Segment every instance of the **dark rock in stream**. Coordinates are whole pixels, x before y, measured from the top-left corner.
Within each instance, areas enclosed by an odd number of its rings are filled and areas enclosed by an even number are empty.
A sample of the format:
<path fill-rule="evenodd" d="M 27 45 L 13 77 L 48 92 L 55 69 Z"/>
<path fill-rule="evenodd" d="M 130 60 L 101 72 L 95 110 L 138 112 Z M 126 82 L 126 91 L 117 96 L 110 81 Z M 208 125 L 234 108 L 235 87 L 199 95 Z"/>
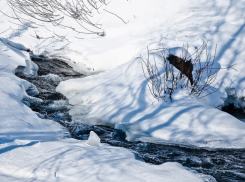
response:
<path fill-rule="evenodd" d="M 37 73 L 38 73 L 39 76 L 51 74 L 50 73 L 57 75 L 61 77 L 83 77 L 84 75 L 77 72 L 73 70 L 71 66 L 70 66 L 66 63 L 63 61 L 59 60 L 55 58 L 51 59 L 46 58 L 43 56 L 39 56 L 39 59 L 38 57 L 32 58 L 32 61 L 36 63 L 37 64 L 39 68 Z"/>
<path fill-rule="evenodd" d="M 235 90 L 235 88 L 228 88 L 228 86 L 225 90 L 227 94 L 227 98 L 224 101 L 224 105 L 222 107 L 222 111 L 226 112 L 230 114 L 239 119 L 245 119 L 245 98 L 241 96 L 237 96 L 237 94 Z"/>
<path fill-rule="evenodd" d="M 241 108 L 235 107 L 233 103 L 230 104 L 222 107 L 222 111 L 226 112 L 230 114 L 239 119 L 245 119 L 245 115 L 244 108 Z"/>
<path fill-rule="evenodd" d="M 31 103 L 30 106 L 33 110 L 41 114 L 44 118 L 51 119 L 61 124 L 67 128 L 73 138 L 84 140 L 88 139 L 90 131 L 94 131 L 101 139 L 101 143 L 107 143 L 113 146 L 122 147 L 129 149 L 134 153 L 137 159 L 150 163 L 158 165 L 167 162 L 178 162 L 182 165 L 201 173 L 213 176 L 218 182 L 240 182 L 245 181 L 245 149 L 234 149 L 212 150 L 197 148 L 191 148 L 175 145 L 169 145 L 139 142 L 131 142 L 127 141 L 125 132 L 105 126 L 100 126 L 88 125 L 80 123 L 70 122 L 71 118 L 68 113 L 70 106 L 67 99 L 62 95 L 54 90 L 61 81 L 76 77 L 82 77 L 84 76 L 76 72 L 67 64 L 57 59 L 48 59 L 39 57 L 41 58 L 31 58 L 39 67 L 38 76 L 36 77 L 29 78 L 19 75 L 22 78 L 27 80 L 36 86 L 39 91 L 39 94 L 34 96 L 43 100 L 43 102 L 39 102 Z M 30 90 L 26 93 L 32 93 L 31 87 Z"/>

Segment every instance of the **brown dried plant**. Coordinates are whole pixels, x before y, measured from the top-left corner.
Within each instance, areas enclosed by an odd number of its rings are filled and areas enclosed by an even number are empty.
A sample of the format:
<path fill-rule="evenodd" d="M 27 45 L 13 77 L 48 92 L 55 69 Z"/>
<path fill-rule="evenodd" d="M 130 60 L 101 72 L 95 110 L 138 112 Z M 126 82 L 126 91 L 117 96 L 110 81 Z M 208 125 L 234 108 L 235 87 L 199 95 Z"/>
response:
<path fill-rule="evenodd" d="M 213 56 L 208 50 L 208 42 L 203 42 L 203 44 L 191 55 L 188 54 L 188 43 L 186 47 L 183 44 L 182 51 L 182 55 L 178 56 L 170 54 L 170 49 L 164 47 L 159 49 L 149 50 L 147 48 L 147 57 L 145 58 L 141 57 L 141 63 L 143 72 L 145 77 L 148 81 L 148 87 L 153 97 L 159 100 L 160 98 L 167 102 L 167 98 L 173 101 L 172 97 L 174 92 L 178 87 L 182 89 L 186 88 L 188 90 L 188 94 L 196 97 L 201 99 L 219 90 L 221 83 L 218 88 L 212 89 L 211 88 L 217 77 L 218 73 L 220 69 L 226 69 L 231 68 L 235 70 L 233 67 L 233 65 L 227 68 L 215 68 L 214 64 L 217 47 L 216 44 L 214 54 Z M 160 57 L 162 62 L 158 63 L 162 65 L 162 71 L 160 72 L 155 59 L 156 56 Z M 150 59 L 151 55 L 153 56 L 153 60 Z"/>

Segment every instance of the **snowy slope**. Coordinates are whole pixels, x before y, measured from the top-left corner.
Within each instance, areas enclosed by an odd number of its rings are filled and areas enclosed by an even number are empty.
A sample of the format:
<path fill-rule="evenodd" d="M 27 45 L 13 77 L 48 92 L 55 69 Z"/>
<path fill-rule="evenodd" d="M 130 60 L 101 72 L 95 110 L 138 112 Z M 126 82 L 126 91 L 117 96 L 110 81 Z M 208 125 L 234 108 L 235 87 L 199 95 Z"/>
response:
<path fill-rule="evenodd" d="M 217 44 L 217 49 L 216 60 L 218 67 L 224 68 L 234 64 L 238 72 L 231 69 L 228 70 L 224 69 L 220 70 L 219 78 L 216 80 L 217 86 L 224 79 L 223 87 L 220 89 L 225 97 L 225 87 L 234 87 L 238 95 L 242 96 L 244 88 L 244 66 L 243 62 L 244 54 L 244 18 L 244 0 L 235 1 L 209 0 L 196 1 L 192 0 L 143 0 L 125 1 L 124 0 L 110 2 L 107 6 L 101 8 L 100 14 L 95 14 L 94 21 L 98 23 L 102 24 L 102 28 L 106 33 L 106 37 L 99 37 L 95 35 L 87 35 L 77 34 L 67 29 L 63 29 L 47 24 L 42 28 L 33 29 L 28 27 L 28 25 L 19 25 L 19 22 L 2 15 L 0 17 L 0 32 L 6 31 L 1 36 L 23 44 L 27 48 L 31 48 L 35 54 L 42 54 L 47 56 L 60 57 L 66 58 L 66 60 L 74 69 L 86 74 L 93 74 L 101 71 L 110 70 L 144 53 L 147 47 L 153 48 L 166 47 L 180 47 L 184 44 L 188 44 L 191 53 L 205 41 L 209 40 L 209 51 L 214 52 L 215 45 Z M 65 35 L 69 42 L 65 40 L 59 41 L 56 39 L 35 39 L 35 32 L 42 38 L 48 37 L 56 33 L 60 35 Z M 1 6 L 4 13 L 11 15 L 13 13 L 3 0 Z M 116 13 L 121 18 L 102 10 Z M 75 24 L 73 24 L 74 28 L 80 28 Z M 211 102 L 209 105 L 214 106 Z M 84 38 L 79 39 L 75 37 Z M 18 24 L 10 23 L 13 22 Z M 51 29 L 51 31 L 46 30 Z"/>
<path fill-rule="evenodd" d="M 69 30 L 45 24 L 46 28 L 31 29 L 28 24 L 19 25 L 17 21 L 0 14 L 0 63 L 1 67 L 0 74 L 1 117 L 0 128 L 0 174 L 2 181 L 105 181 L 204 181 L 198 175 L 185 169 L 177 163 L 168 163 L 158 166 L 151 165 L 135 160 L 132 153 L 123 149 L 102 145 L 98 147 L 87 146 L 84 141 L 76 141 L 72 139 L 61 139 L 67 133 L 62 127 L 48 120 L 39 119 L 29 108 L 20 102 L 24 98 L 31 100 L 36 98 L 29 97 L 25 91 L 31 84 L 14 76 L 12 71 L 19 66 L 26 66 L 24 72 L 27 76 L 35 75 L 36 67 L 23 50 L 30 49 L 36 54 L 40 54 L 51 57 L 61 57 L 76 70 L 91 76 L 62 82 L 56 90 L 70 98 L 70 104 L 74 105 L 70 112 L 74 119 L 92 124 L 104 124 L 117 127 L 126 131 L 129 140 L 140 140 L 158 142 L 174 142 L 202 147 L 227 148 L 240 148 L 245 146 L 245 124 L 231 116 L 212 107 L 222 104 L 222 97 L 226 97 L 225 87 L 235 87 L 237 95 L 243 95 L 244 87 L 245 67 L 243 63 L 244 53 L 244 18 L 245 1 L 202 0 L 197 2 L 193 0 L 120 0 L 111 2 L 100 10 L 100 14 L 95 14 L 94 21 L 102 24 L 102 28 L 106 33 L 105 37 L 77 34 Z M 153 99 L 147 87 L 147 83 L 143 76 L 138 56 L 145 53 L 147 47 L 153 48 L 166 47 L 180 47 L 188 42 L 190 52 L 209 39 L 209 50 L 214 51 L 215 44 L 218 44 L 216 63 L 220 68 L 235 64 L 238 71 L 221 69 L 219 76 L 213 87 L 225 79 L 220 91 L 200 102 L 194 98 L 187 97 L 185 92 L 179 92 L 175 95 L 173 103 L 158 102 Z M 0 2 L 2 11 L 8 15 L 13 14 L 4 0 Z M 54 34 L 65 36 L 67 40 L 45 39 Z M 117 14 L 120 18 L 108 13 L 104 9 Z M 39 35 L 40 39 L 35 39 L 35 33 Z M 97 75 L 92 75 L 101 72 L 106 71 Z M 74 24 L 74 28 L 80 28 Z"/>
<path fill-rule="evenodd" d="M 141 161 L 136 160 L 133 153 L 125 149 L 113 147 L 103 144 L 97 147 L 87 145 L 85 141 L 78 141 L 70 138 L 65 129 L 53 121 L 41 119 L 29 108 L 20 101 L 25 99 L 31 102 L 37 99 L 27 95 L 26 91 L 30 86 L 35 91 L 35 87 L 28 82 L 17 77 L 13 74 L 16 70 L 21 71 L 27 76 L 31 76 L 36 74 L 37 66 L 31 62 L 28 54 L 10 46 L 1 38 L 0 47 L 1 52 L 0 57 L 1 72 L 0 70 L 0 96 L 1 100 L 0 105 L 0 175 L 1 181 L 70 181 L 159 181 L 167 181 L 171 182 L 178 181 L 216 181 L 212 177 L 196 173 L 185 168 L 177 163 L 167 163 L 158 166 L 147 164 Z M 11 42 L 16 48 L 24 47 Z M 23 70 L 17 66 L 22 66 Z"/>
<path fill-rule="evenodd" d="M 0 14 L 0 32 L 7 31 L 1 34 L 2 41 L 11 45 L 10 41 L 21 44 L 16 46 L 21 49 L 30 48 L 34 53 L 54 57 L 62 57 L 76 70 L 89 75 L 103 71 L 107 72 L 85 78 L 66 81 L 60 84 L 57 90 L 70 98 L 70 103 L 74 106 L 70 112 L 74 119 L 93 124 L 105 124 L 126 130 L 129 140 L 140 140 L 164 142 L 175 142 L 203 147 L 235 147 L 240 148 L 245 146 L 245 127 L 244 123 L 225 113 L 213 108 L 223 102 L 221 97 L 226 97 L 225 87 L 235 88 L 237 95 L 244 96 L 244 79 L 245 75 L 244 52 L 245 1 L 202 0 L 197 2 L 193 0 L 138 0 L 124 1 L 120 0 L 111 2 L 100 10 L 100 14 L 95 15 L 94 20 L 102 24 L 102 28 L 106 33 L 106 37 L 99 37 L 95 35 L 78 35 L 71 31 L 50 25 L 45 25 L 51 32 L 47 31 L 44 27 L 35 30 L 39 36 L 44 38 L 55 33 L 66 36 L 67 40 L 59 41 L 55 39 L 35 39 L 35 31 L 27 25 L 11 24 L 16 21 Z M 187 97 L 185 92 L 180 92 L 175 95 L 175 102 L 169 103 L 154 100 L 148 90 L 142 72 L 138 56 L 146 53 L 146 47 L 155 48 L 164 47 L 180 47 L 188 42 L 190 52 L 209 39 L 209 50 L 213 52 L 217 43 L 216 65 L 220 68 L 224 68 L 234 64 L 238 72 L 231 69 L 221 69 L 218 78 L 214 84 L 214 88 L 224 81 L 220 91 L 200 102 L 194 98 Z M 21 85 L 28 85 L 11 74 L 13 68 L 7 67 L 9 71 L 0 73 L 8 79 L 15 80 L 16 92 L 10 96 L 8 91 L 3 91 L 4 99 L 2 103 L 6 103 L 9 97 L 16 97 L 11 106 L 17 107 L 22 97 Z M 12 13 L 5 1 L 1 1 L 2 11 L 9 15 Z M 23 60 L 15 66 L 31 64 L 27 59 L 20 56 L 22 58 L 13 58 L 13 61 Z M 19 114 L 30 111 L 27 107 L 21 106 L 22 110 L 18 110 Z M 119 18 L 103 10 L 114 12 L 124 20 L 126 24 Z M 31 125 L 26 124 L 23 131 L 30 131 Z M 33 66 L 29 66 L 26 74 L 31 74 Z M 30 118 L 34 117 L 36 121 L 41 121 L 32 113 Z M 41 123 L 37 130 L 45 130 Z M 6 113 L 3 117 L 7 118 L 10 114 Z M 16 116 L 12 123 L 17 123 Z M 2 90 L 7 88 L 5 83 Z M 7 57 L 5 53 L 0 55 Z M 76 36 L 84 39 L 74 38 Z M 1 63 L 4 67 L 6 64 Z"/>
<path fill-rule="evenodd" d="M 136 57 L 143 52 L 144 53 L 147 46 L 154 48 L 159 48 L 162 44 L 166 47 L 180 47 L 184 44 L 188 43 L 191 50 L 201 45 L 203 41 L 209 40 L 209 49 L 213 52 L 216 44 L 218 45 L 216 60 L 223 68 L 236 63 L 237 74 L 234 70 L 221 70 L 220 78 L 226 77 L 224 87 L 231 86 L 237 88 L 237 93 L 241 92 L 244 86 L 242 81 L 244 77 L 242 70 L 244 69 L 243 59 L 244 41 L 244 0 L 235 1 L 211 0 L 193 1 L 195 0 L 143 0 L 125 1 L 121 0 L 110 2 L 106 7 L 102 7 L 100 14 L 96 14 L 94 18 L 96 22 L 102 24 L 102 28 L 106 33 L 106 37 L 99 37 L 95 35 L 78 35 L 66 29 L 62 29 L 46 24 L 46 28 L 53 30 L 49 32 L 45 27 L 35 29 L 38 35 L 44 38 L 55 33 L 62 35 L 66 35 L 69 42 L 65 40 L 61 41 L 54 39 L 36 39 L 34 29 L 28 27 L 28 25 L 18 25 L 20 23 L 3 15 L 0 16 L 0 32 L 8 30 L 0 35 L 22 44 L 31 49 L 37 54 L 41 54 L 49 56 L 60 56 L 72 59 L 67 61 L 76 69 L 84 72 L 87 74 L 95 73 L 99 71 L 109 70 Z M 3 0 L 1 3 L 2 11 L 8 14 L 13 14 Z M 115 13 L 126 22 L 126 24 L 120 19 L 104 10 Z M 74 28 L 78 28 L 77 24 L 73 24 Z M 12 24 L 8 21 L 14 22 L 18 24 Z M 74 37 L 85 38 L 79 39 Z"/>
<path fill-rule="evenodd" d="M 53 57 L 61 57 L 77 70 L 88 75 L 107 70 L 111 70 L 124 63 L 129 64 L 117 68 L 117 71 L 108 72 L 104 74 L 75 81 L 68 81 L 60 85 L 57 90 L 71 98 L 70 103 L 76 105 L 70 112 L 74 119 L 82 119 L 82 122 L 106 124 L 122 128 L 128 132 L 129 139 L 149 140 L 149 137 L 155 137 L 151 140 L 158 138 L 169 141 L 182 141 L 201 146 L 226 147 L 244 147 L 244 124 L 233 117 L 207 106 L 215 107 L 223 103 L 222 98 L 226 97 L 226 88 L 234 88 L 238 97 L 243 95 L 245 68 L 243 63 L 244 53 L 244 9 L 244 0 L 234 1 L 211 0 L 207 1 L 179 0 L 145 0 L 123 1 L 112 1 L 100 10 L 100 14 L 95 14 L 94 20 L 102 24 L 102 28 L 106 33 L 106 37 L 99 37 L 95 35 L 78 35 L 71 31 L 50 25 L 45 25 L 51 32 L 47 31 L 45 27 L 34 30 L 40 37 L 47 37 L 51 34 L 57 33 L 61 35 L 65 35 L 68 40 L 59 41 L 55 39 L 36 39 L 32 37 L 36 33 L 26 25 L 20 25 L 11 24 L 6 16 L 1 15 L 1 31 L 8 30 L 1 35 L 9 40 L 21 43 L 27 48 L 31 48 L 35 53 Z M 220 91 L 199 102 L 194 99 L 188 100 L 185 93 L 181 93 L 177 97 L 179 101 L 167 106 L 163 103 L 155 103 L 146 87 L 146 83 L 143 78 L 140 64 L 137 58 L 140 54 L 146 54 L 146 48 L 173 47 L 180 47 L 184 44 L 189 44 L 190 54 L 205 41 L 209 40 L 209 51 L 213 52 L 217 43 L 216 64 L 217 68 L 225 68 L 235 64 L 235 68 L 238 72 L 232 69 L 221 69 L 217 79 L 213 86 L 217 87 L 223 81 Z M 11 10 L 3 3 L 3 12 L 11 14 Z M 120 18 L 103 10 L 103 9 L 117 14 Z M 79 28 L 74 23 L 73 27 Z M 206 145 L 206 141 L 212 142 Z M 70 97 L 76 94 L 75 98 Z M 85 38 L 80 39 L 74 37 Z"/>
<path fill-rule="evenodd" d="M 134 159 L 134 154 L 125 149 L 113 147 L 104 144 L 99 147 L 94 147 L 86 145 L 84 141 L 77 141 L 73 139 L 68 139 L 55 142 L 46 142 L 38 143 L 32 146 L 28 142 L 20 144 L 20 141 L 14 150 L 3 152 L 0 156 L 0 173 L 1 181 L 64 181 L 68 182 L 81 181 L 91 182 L 98 181 L 130 181 L 155 182 L 162 181 L 171 182 L 186 181 L 201 182 L 205 179 L 210 182 L 215 181 L 212 177 L 194 173 L 187 170 L 178 163 L 167 163 L 160 165 L 151 165 Z M 22 156 L 20 157 L 12 157 L 10 156 Z M 1 151 L 5 149 L 0 149 Z"/>
<path fill-rule="evenodd" d="M 103 144 L 98 147 L 88 146 L 85 141 L 78 141 L 70 138 L 66 130 L 58 124 L 52 121 L 38 118 L 36 114 L 29 108 L 20 101 L 24 99 L 31 102 L 37 99 L 26 94 L 26 90 L 31 87 L 33 92 L 38 92 L 32 84 L 13 75 L 17 70 L 28 76 L 35 76 L 37 69 L 37 65 L 30 60 L 28 53 L 21 51 L 26 49 L 23 45 L 15 43 L 3 38 L 0 41 L 0 63 L 1 67 L 0 74 L 0 162 L 0 175 L 1 181 L 64 181 L 165 181 L 173 182 L 176 181 L 216 181 L 212 177 L 196 173 L 185 168 L 177 163 L 167 163 L 158 166 L 147 164 L 141 161 L 136 160 L 133 153 L 125 149 L 113 147 Z"/>
<path fill-rule="evenodd" d="M 69 103 L 73 106 L 69 112 L 74 121 L 78 121 L 93 124 L 103 124 L 122 129 L 127 132 L 127 139 L 132 140 L 139 140 L 155 142 L 162 138 L 162 143 L 167 141 L 203 147 L 226 148 L 240 148 L 245 146 L 244 140 L 245 134 L 245 124 L 232 116 L 217 109 L 201 103 L 193 97 L 188 96 L 185 89 L 176 93 L 173 98 L 175 102 L 167 102 L 155 100 L 148 89 L 146 81 L 143 74 L 140 69 L 140 59 L 138 58 L 114 70 L 97 75 L 84 78 L 65 81 L 60 83 L 57 90 L 69 98 Z"/>
<path fill-rule="evenodd" d="M 243 59 L 244 41 L 244 1 L 195 1 L 175 1 L 157 1 L 154 3 L 131 1 L 132 5 L 129 10 L 124 12 L 127 16 L 129 12 L 134 12 L 136 18 L 131 20 L 125 26 L 125 31 L 121 32 L 122 28 L 115 25 L 114 32 L 118 33 L 114 41 L 120 40 L 127 32 L 127 38 L 122 39 L 130 41 L 129 51 L 121 49 L 119 52 L 113 52 L 117 46 L 115 44 L 113 49 L 107 50 L 117 58 L 108 55 L 104 58 L 104 53 L 98 54 L 99 46 L 96 51 L 91 54 L 90 58 L 95 58 L 94 54 L 98 56 L 98 60 L 105 66 L 111 66 L 113 62 L 120 63 L 121 58 L 129 62 L 111 71 L 87 78 L 67 81 L 62 83 L 58 86 L 57 90 L 70 98 L 70 104 L 75 105 L 70 112 L 74 119 L 82 122 L 111 125 L 123 129 L 127 132 L 128 139 L 133 140 L 139 140 L 156 141 L 156 138 L 162 139 L 162 142 L 175 142 L 186 143 L 206 147 L 213 147 L 217 148 L 222 147 L 244 147 L 245 127 L 244 123 L 229 115 L 211 107 L 215 107 L 223 103 L 222 98 L 227 98 L 226 88 L 235 88 L 237 96 L 243 96 L 244 80 L 245 75 Z M 195 98 L 189 98 L 182 92 L 176 95 L 175 103 L 154 102 L 147 88 L 147 83 L 144 79 L 138 55 L 146 53 L 146 47 L 148 46 L 152 49 L 161 47 L 162 45 L 166 47 L 179 47 L 188 43 L 190 53 L 194 52 L 195 48 L 200 46 L 203 41 L 209 41 L 209 45 L 208 49 L 213 55 L 217 43 L 217 50 L 215 62 L 216 69 L 225 68 L 233 65 L 237 71 L 230 69 L 221 69 L 213 86 L 217 88 L 222 83 L 220 90 L 214 94 L 207 97 L 203 100 L 197 102 Z M 96 41 L 104 49 L 111 45 L 105 40 L 111 36 Z M 109 5 L 115 9 L 119 6 L 119 2 L 114 2 Z M 125 55 L 130 55 L 127 60 L 125 59 Z M 126 2 L 124 6 L 120 4 L 120 7 L 126 7 Z M 92 47 L 98 47 L 94 43 Z M 134 55 L 130 53 L 135 50 Z"/>
<path fill-rule="evenodd" d="M 32 86 L 30 83 L 15 76 L 13 73 L 18 66 L 25 66 L 25 69 L 23 71 L 27 76 L 34 75 L 33 70 L 36 70 L 36 66 L 33 62 L 31 66 L 31 61 L 28 54 L 23 53 L 19 50 L 9 46 L 1 40 L 0 43 L 0 63 L 1 67 L 0 76 L 0 97 L 1 103 L 0 110 L 1 110 L 0 114 L 1 120 L 0 125 L 1 141 L 5 142 L 5 139 L 12 141 L 15 139 L 33 139 L 42 141 L 43 140 L 55 140 L 58 136 L 56 132 L 61 132 L 62 130 L 60 126 L 50 121 L 42 120 L 36 116 L 36 114 L 29 108 L 22 103 L 21 102 L 22 99 L 27 99 L 35 101 L 35 99 L 27 95 L 25 90 Z"/>
<path fill-rule="evenodd" d="M 26 25 L 11 24 L 6 16 L 1 15 L 1 31 L 9 30 L 0 35 L 10 40 L 23 44 L 26 48 L 30 48 L 37 54 L 54 57 L 61 57 L 77 70 L 88 75 L 107 70 L 111 70 L 124 63 L 128 64 L 111 72 L 77 81 L 68 81 L 61 84 L 57 90 L 70 97 L 76 94 L 69 102 L 76 105 L 70 112 L 74 119 L 79 119 L 83 122 L 106 124 L 125 129 L 128 133 L 129 139 L 139 139 L 152 137 L 170 141 L 182 141 L 202 146 L 225 147 L 244 147 L 244 124 L 233 117 L 207 106 L 215 107 L 223 103 L 222 98 L 226 97 L 226 88 L 234 88 L 237 96 L 243 96 L 245 69 L 243 62 L 244 55 L 244 11 L 245 1 L 227 1 L 217 0 L 213 1 L 171 0 L 153 0 L 135 1 L 113 1 L 101 9 L 101 13 L 95 15 L 94 20 L 102 24 L 102 28 L 106 33 L 106 37 L 99 37 L 95 35 L 78 35 L 71 31 L 50 25 L 44 25 L 53 32 L 48 32 L 45 27 L 34 30 L 40 37 L 47 37 L 51 34 L 57 33 L 61 35 L 66 35 L 67 40 L 59 41 L 55 39 L 36 39 L 32 37 L 36 33 Z M 207 97 L 199 103 L 195 99 L 189 100 L 184 92 L 177 96 L 179 101 L 170 105 L 177 109 L 170 109 L 163 103 L 155 103 L 146 87 L 146 83 L 143 78 L 141 68 L 137 56 L 146 53 L 146 47 L 152 48 L 167 47 L 180 47 L 184 44 L 189 44 L 190 54 L 205 41 L 209 40 L 209 51 L 213 52 L 217 43 L 216 64 L 217 68 L 225 68 L 235 64 L 235 68 L 238 72 L 232 69 L 221 69 L 217 79 L 213 86 L 217 87 L 223 81 L 220 91 Z M 3 3 L 3 12 L 11 14 L 11 10 Z M 117 13 L 120 18 L 103 10 Z M 212 141 L 206 145 L 205 141 Z M 172 117 L 175 122 L 170 122 Z M 210 112 L 215 114 L 211 117 Z M 232 146 L 229 141 L 233 141 Z M 221 144 L 218 140 L 222 140 Z M 74 38 L 79 37 L 84 39 Z"/>

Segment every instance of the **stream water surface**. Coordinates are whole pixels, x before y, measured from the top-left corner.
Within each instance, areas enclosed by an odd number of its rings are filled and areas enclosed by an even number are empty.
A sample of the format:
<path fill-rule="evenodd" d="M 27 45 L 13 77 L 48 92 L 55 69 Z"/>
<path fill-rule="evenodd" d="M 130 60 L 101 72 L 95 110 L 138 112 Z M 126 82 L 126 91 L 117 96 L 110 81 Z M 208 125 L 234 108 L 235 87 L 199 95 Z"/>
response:
<path fill-rule="evenodd" d="M 71 106 L 69 104 L 67 99 L 61 94 L 55 91 L 56 86 L 62 81 L 73 78 L 77 78 L 85 76 L 74 71 L 71 67 L 61 60 L 55 59 L 49 59 L 42 56 L 38 57 L 36 56 L 31 58 L 39 67 L 38 76 L 34 77 L 26 77 L 17 72 L 17 76 L 30 82 L 36 86 L 39 91 L 39 94 L 34 96 L 43 100 L 43 102 L 36 102 L 27 104 L 33 111 L 37 112 L 39 117 L 52 120 L 59 123 L 68 129 L 72 137 L 81 140 L 87 140 L 89 136 L 90 131 L 94 131 L 101 139 L 101 143 L 107 143 L 113 146 L 126 148 L 132 151 L 135 155 L 136 159 L 157 165 L 167 162 L 178 162 L 182 165 L 201 173 L 213 176 L 218 182 L 240 182 L 245 181 L 245 149 L 220 149 L 214 150 L 199 148 L 191 148 L 175 145 L 169 145 L 140 142 L 128 142 L 126 139 L 126 135 L 123 131 L 104 126 L 87 125 L 80 123 L 70 123 L 71 119 L 68 113 Z M 31 94 L 31 90 L 27 90 L 27 94 Z"/>

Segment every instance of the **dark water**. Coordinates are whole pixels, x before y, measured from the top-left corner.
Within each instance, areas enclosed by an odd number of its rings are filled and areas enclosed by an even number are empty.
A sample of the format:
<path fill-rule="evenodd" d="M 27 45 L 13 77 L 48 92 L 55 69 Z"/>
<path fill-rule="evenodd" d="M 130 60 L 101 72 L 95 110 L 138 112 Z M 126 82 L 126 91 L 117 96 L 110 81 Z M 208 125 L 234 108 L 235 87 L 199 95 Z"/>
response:
<path fill-rule="evenodd" d="M 84 76 L 72 70 L 72 68 L 65 63 L 56 59 L 47 59 L 43 57 L 31 59 L 39 66 L 38 76 L 34 78 L 29 78 L 19 75 L 18 76 L 29 81 L 35 85 L 39 91 L 39 94 L 34 96 L 43 99 L 43 102 L 30 103 L 30 107 L 36 112 L 40 113 L 40 117 L 53 120 L 67 127 L 73 138 L 84 140 L 88 139 L 90 131 L 94 131 L 101 139 L 101 143 L 107 143 L 113 146 L 122 147 L 129 149 L 134 153 L 137 159 L 150 163 L 158 165 L 167 162 L 178 162 L 182 165 L 197 171 L 201 173 L 211 175 L 219 182 L 240 182 L 245 181 L 245 149 L 237 149 L 217 150 L 211 151 L 206 149 L 188 148 L 176 145 L 168 145 L 140 142 L 129 142 L 125 139 L 126 135 L 123 131 L 104 126 L 87 125 L 80 123 L 70 123 L 71 119 L 68 113 L 71 106 L 68 103 L 67 99 L 59 93 L 55 92 L 56 87 L 60 81 L 76 77 L 82 77 Z M 55 74 L 60 77 L 50 76 L 44 76 L 48 74 Z"/>

